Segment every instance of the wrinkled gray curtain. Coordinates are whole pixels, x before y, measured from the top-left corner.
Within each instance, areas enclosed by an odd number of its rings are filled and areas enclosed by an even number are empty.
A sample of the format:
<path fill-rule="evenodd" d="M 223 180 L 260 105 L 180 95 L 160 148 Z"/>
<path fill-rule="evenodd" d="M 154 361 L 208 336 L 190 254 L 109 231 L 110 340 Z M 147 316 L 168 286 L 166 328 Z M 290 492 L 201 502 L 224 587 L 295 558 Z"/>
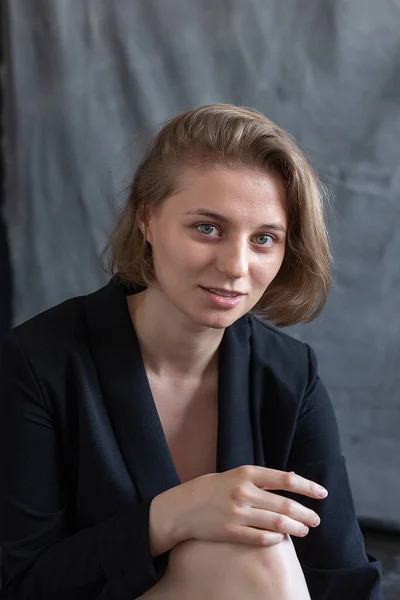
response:
<path fill-rule="evenodd" d="M 94 290 L 107 280 L 99 265 L 99 256 L 118 203 L 140 156 L 159 123 L 185 108 L 208 102 L 229 102 L 256 107 L 291 133 L 300 143 L 335 196 L 329 228 L 336 261 L 336 285 L 324 314 L 313 324 L 295 328 L 290 332 L 312 343 L 319 357 L 320 369 L 336 407 L 359 516 L 400 527 L 400 368 L 400 0 L 246 0 L 5 0 L 9 35 L 6 106 L 7 162 L 7 215 L 15 285 L 15 320 L 16 324 L 68 297 Z"/>

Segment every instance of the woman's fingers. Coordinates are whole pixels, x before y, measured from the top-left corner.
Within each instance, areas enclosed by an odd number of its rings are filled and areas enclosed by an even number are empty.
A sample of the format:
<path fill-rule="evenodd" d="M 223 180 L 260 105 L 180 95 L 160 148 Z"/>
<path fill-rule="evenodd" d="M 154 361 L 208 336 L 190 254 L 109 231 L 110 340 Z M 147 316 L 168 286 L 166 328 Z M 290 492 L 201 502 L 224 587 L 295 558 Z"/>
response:
<path fill-rule="evenodd" d="M 168 493 L 178 497 L 178 502 L 174 502 L 172 520 L 182 540 L 193 539 L 212 541 L 233 541 L 259 545 L 270 545 L 281 539 L 276 534 L 283 535 L 305 536 L 308 532 L 307 527 L 316 527 L 319 523 L 319 517 L 311 510 L 293 500 L 272 492 L 281 490 L 321 499 L 328 494 L 319 485 L 294 473 L 289 473 L 252 465 L 245 465 L 225 472 L 208 474 L 185 483 Z"/>
<path fill-rule="evenodd" d="M 294 472 L 288 472 L 280 471 L 252 465 L 243 467 L 245 469 L 254 485 L 261 489 L 268 490 L 283 490 L 307 496 L 312 498 L 319 499 L 325 498 L 328 494 L 327 490 L 318 484 L 312 481 L 302 477 Z"/>
<path fill-rule="evenodd" d="M 257 546 L 271 546 L 278 544 L 284 540 L 285 534 L 274 531 L 264 530 L 242 525 L 232 525 L 226 528 L 226 532 L 228 535 L 230 542 L 247 544 Z"/>
<path fill-rule="evenodd" d="M 301 523 L 309 527 L 317 527 L 320 523 L 320 518 L 317 513 L 296 501 L 279 495 L 274 493 L 270 493 L 266 491 L 261 491 L 255 487 L 251 506 L 256 509 L 260 509 L 284 516 L 290 519 Z"/>
<path fill-rule="evenodd" d="M 250 467 L 250 472 L 246 473 L 253 485 L 247 488 L 247 501 L 243 506 L 242 518 L 248 527 L 301 537 L 307 535 L 310 527 L 317 527 L 320 523 L 320 518 L 314 511 L 291 499 L 269 491 L 284 490 L 317 498 L 321 498 L 327 494 L 321 494 L 321 486 L 294 473 L 290 473 L 257 467 Z M 259 484 L 264 484 L 261 489 Z"/>
<path fill-rule="evenodd" d="M 292 535 L 298 537 L 302 537 L 306 536 L 310 528 L 300 521 L 286 516 L 286 515 L 280 513 L 276 513 L 269 510 L 257 509 L 252 508 L 249 514 L 249 520 L 248 525 L 255 528 L 276 532 L 278 533 Z"/>

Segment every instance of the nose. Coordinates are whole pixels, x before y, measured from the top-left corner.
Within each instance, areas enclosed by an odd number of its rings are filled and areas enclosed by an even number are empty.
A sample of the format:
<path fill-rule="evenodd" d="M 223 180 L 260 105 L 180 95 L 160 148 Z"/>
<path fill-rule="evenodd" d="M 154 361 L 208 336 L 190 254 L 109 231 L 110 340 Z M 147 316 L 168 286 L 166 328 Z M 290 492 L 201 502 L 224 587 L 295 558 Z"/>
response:
<path fill-rule="evenodd" d="M 247 276 L 249 267 L 249 250 L 247 241 L 241 240 L 227 242 L 219 245 L 217 253 L 217 265 L 218 271 L 232 279 L 236 279 Z"/>

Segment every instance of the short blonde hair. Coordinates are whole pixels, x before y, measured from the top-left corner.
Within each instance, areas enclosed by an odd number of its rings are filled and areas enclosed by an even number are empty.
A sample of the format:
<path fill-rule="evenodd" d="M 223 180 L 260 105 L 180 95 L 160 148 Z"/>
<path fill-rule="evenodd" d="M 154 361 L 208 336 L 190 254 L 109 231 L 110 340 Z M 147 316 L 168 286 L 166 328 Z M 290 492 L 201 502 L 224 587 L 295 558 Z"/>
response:
<path fill-rule="evenodd" d="M 278 273 L 252 311 L 279 326 L 287 326 L 302 322 L 309 322 L 319 314 L 324 307 L 331 284 L 331 255 L 324 215 L 324 189 L 305 156 L 290 136 L 274 123 L 257 111 L 228 104 L 212 104 L 198 107 L 178 115 L 165 123 L 154 140 L 136 171 L 125 203 L 103 253 L 106 271 L 129 285 L 146 286 L 155 278 L 151 248 L 138 224 L 150 211 L 179 188 L 179 177 L 185 168 L 201 169 L 216 166 L 232 168 L 253 168 L 258 171 L 278 173 L 285 185 L 288 216 L 288 227 L 284 260 Z"/>

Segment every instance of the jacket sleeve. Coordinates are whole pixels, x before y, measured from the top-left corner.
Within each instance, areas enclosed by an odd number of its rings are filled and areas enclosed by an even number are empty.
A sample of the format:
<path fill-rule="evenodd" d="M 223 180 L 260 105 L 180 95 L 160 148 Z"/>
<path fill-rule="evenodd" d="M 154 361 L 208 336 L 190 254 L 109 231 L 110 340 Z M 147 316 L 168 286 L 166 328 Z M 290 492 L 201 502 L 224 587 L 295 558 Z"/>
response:
<path fill-rule="evenodd" d="M 312 349 L 307 345 L 309 364 L 309 377 L 298 419 L 287 467 L 287 471 L 293 471 L 324 486 L 329 492 L 328 498 L 321 500 L 315 500 L 293 494 L 293 498 L 317 512 L 321 519 L 321 524 L 315 529 L 310 528 L 309 534 L 304 538 L 292 538 L 307 581 L 312 600 L 383 600 L 381 588 L 381 563 L 366 552 L 363 538 L 356 516 L 344 457 L 342 456 L 337 423 L 332 404 L 326 389 L 318 375 L 316 358 Z"/>
<path fill-rule="evenodd" d="M 3 346 L 0 362 L 0 544 L 2 555 L 0 599 L 19 600 L 130 600 L 138 597 L 160 580 L 168 565 L 169 551 L 153 560 L 149 542 L 149 512 L 151 501 L 136 504 L 103 522 L 77 532 L 72 529 L 74 499 L 69 496 L 66 472 L 62 459 L 60 436 L 50 410 L 45 404 L 39 385 L 22 351 L 15 332 L 11 332 Z"/>

